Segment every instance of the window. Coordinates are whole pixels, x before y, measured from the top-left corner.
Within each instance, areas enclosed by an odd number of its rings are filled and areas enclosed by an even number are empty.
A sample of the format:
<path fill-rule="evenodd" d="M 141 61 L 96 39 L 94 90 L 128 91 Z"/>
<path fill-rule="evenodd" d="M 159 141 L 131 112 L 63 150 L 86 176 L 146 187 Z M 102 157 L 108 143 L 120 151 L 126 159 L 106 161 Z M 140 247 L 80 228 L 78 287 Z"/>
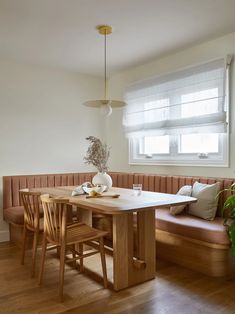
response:
<path fill-rule="evenodd" d="M 128 105 L 124 114 L 123 122 L 129 141 L 129 159 L 131 164 L 163 164 L 228 166 L 228 88 L 229 68 L 232 58 L 228 56 L 225 68 L 224 59 L 217 60 L 198 66 L 161 77 L 143 82 L 129 87 L 126 93 L 126 100 Z"/>
<path fill-rule="evenodd" d="M 208 134 L 181 134 L 180 139 L 179 152 L 187 154 L 188 153 L 198 153 L 200 152 L 205 154 L 212 153 L 219 153 L 219 134 L 214 133 L 210 133 Z"/>
<path fill-rule="evenodd" d="M 218 112 L 219 108 L 218 107 L 218 88 L 214 88 L 212 89 L 208 89 L 193 93 L 186 94 L 181 96 L 182 101 L 182 105 L 181 107 L 182 111 L 181 114 L 183 118 L 190 117 L 204 115 Z M 196 100 L 197 104 L 196 107 L 194 100 Z"/>
<path fill-rule="evenodd" d="M 144 136 L 143 139 L 142 143 L 140 143 L 140 152 L 143 154 L 150 154 L 148 155 L 157 154 L 169 154 L 169 136 Z"/>

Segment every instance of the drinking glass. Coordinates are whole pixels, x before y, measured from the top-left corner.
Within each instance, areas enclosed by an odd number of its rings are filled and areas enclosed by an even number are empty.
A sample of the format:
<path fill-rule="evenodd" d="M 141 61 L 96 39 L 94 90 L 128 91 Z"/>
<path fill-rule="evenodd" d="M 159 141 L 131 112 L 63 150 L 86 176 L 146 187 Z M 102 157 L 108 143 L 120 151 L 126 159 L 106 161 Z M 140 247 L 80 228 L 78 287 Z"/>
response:
<path fill-rule="evenodd" d="M 141 194 L 142 188 L 142 184 L 133 184 L 133 192 L 134 196 L 140 196 Z"/>

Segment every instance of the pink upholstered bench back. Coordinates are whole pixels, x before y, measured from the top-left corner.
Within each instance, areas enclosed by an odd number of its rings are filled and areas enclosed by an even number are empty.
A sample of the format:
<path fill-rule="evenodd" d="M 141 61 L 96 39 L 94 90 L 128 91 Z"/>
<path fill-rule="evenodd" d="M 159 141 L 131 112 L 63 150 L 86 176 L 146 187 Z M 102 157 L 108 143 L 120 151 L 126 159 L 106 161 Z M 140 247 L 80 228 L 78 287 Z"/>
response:
<path fill-rule="evenodd" d="M 141 183 L 143 186 L 143 190 L 175 194 L 183 185 L 192 185 L 196 181 L 207 184 L 212 184 L 219 181 L 221 185 L 221 189 L 225 189 L 230 187 L 235 181 L 235 179 L 225 178 L 218 178 L 200 177 L 174 176 L 170 176 L 147 174 L 133 173 L 131 174 L 114 172 L 112 173 L 108 173 L 112 176 L 113 182 L 113 186 L 128 188 L 132 188 L 133 183 Z M 217 217 L 221 215 L 221 209 L 225 200 L 227 196 L 225 192 L 220 196 L 219 201 L 217 213 Z"/>
<path fill-rule="evenodd" d="M 21 204 L 19 196 L 19 190 L 25 188 L 44 187 L 65 186 L 74 185 L 78 185 L 86 181 L 91 181 L 95 173 L 90 172 L 88 173 L 79 173 L 57 174 L 33 175 L 9 176 L 3 177 L 3 208 L 7 208 L 11 207 L 20 206 Z"/>
<path fill-rule="evenodd" d="M 113 181 L 113 186 L 127 188 L 132 188 L 133 183 L 142 183 L 143 186 L 143 190 L 168 193 L 172 193 L 174 194 L 184 185 L 192 185 L 196 180 L 202 183 L 211 184 L 217 182 L 221 182 L 221 189 L 229 188 L 235 181 L 235 179 L 219 178 L 196 177 L 176 176 L 169 176 L 149 174 L 115 172 L 114 172 L 109 172 Z M 87 173 L 80 173 L 58 174 L 35 175 L 15 176 L 7 176 L 3 177 L 3 208 L 7 208 L 21 205 L 19 197 L 19 190 L 24 188 L 39 187 L 67 186 L 70 185 L 78 185 L 86 181 L 91 181 L 95 173 L 91 172 Z M 226 194 L 221 194 L 217 214 L 220 217 L 220 211 L 226 197 Z"/>

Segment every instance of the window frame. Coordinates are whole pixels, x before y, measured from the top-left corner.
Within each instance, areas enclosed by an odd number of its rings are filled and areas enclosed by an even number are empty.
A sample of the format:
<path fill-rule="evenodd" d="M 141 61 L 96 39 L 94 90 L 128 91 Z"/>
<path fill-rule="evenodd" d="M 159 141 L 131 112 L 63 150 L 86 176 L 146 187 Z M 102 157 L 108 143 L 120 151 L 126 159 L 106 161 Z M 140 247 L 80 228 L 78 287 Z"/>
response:
<path fill-rule="evenodd" d="M 139 146 L 140 138 L 129 138 L 129 165 L 160 165 L 183 166 L 197 166 L 220 167 L 229 167 L 229 132 L 223 134 L 219 134 L 219 153 L 208 153 L 208 158 L 200 158 L 197 153 L 180 153 L 178 149 L 179 141 L 177 139 L 178 135 L 174 136 L 170 136 L 170 154 L 163 153 L 159 154 L 143 154 L 139 153 Z"/>

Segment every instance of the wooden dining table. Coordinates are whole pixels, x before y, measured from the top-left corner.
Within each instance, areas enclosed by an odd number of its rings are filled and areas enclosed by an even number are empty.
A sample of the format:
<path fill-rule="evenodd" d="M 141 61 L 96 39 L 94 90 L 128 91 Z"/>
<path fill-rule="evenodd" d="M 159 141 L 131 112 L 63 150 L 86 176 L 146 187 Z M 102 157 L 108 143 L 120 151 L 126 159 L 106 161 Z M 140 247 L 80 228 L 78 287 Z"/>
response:
<path fill-rule="evenodd" d="M 155 278 L 156 257 L 155 242 L 155 210 L 160 207 L 165 207 L 190 203 L 198 201 L 195 198 L 171 194 L 143 191 L 137 196 L 134 190 L 114 187 L 103 193 L 105 197 L 99 198 L 87 198 L 86 195 L 71 196 L 75 186 L 66 186 L 62 187 L 36 188 L 30 190 L 48 194 L 55 197 L 62 197 L 69 199 L 69 203 L 77 206 L 80 220 L 92 226 L 92 212 L 99 213 L 112 216 L 113 248 L 113 288 L 117 291 Z M 134 229 L 136 229 L 136 237 L 137 249 L 134 255 Z M 117 199 L 107 196 L 116 194 L 120 195 Z M 135 224 L 133 222 L 133 215 L 136 215 Z"/>

